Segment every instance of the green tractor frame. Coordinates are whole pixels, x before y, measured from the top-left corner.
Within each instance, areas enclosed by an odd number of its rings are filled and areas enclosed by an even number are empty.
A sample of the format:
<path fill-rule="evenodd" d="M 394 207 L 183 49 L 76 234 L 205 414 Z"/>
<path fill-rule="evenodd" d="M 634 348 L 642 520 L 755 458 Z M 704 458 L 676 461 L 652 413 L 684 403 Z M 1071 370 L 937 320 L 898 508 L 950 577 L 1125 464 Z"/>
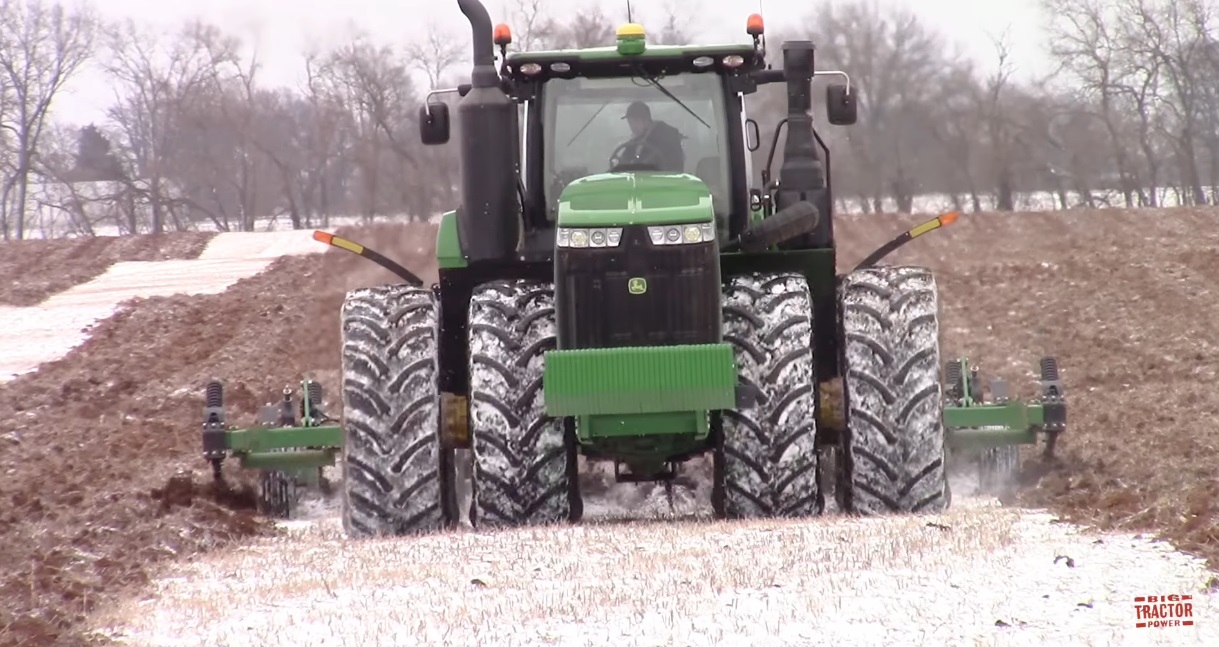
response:
<path fill-rule="evenodd" d="M 811 90 L 814 77 L 840 77 L 825 89 L 828 123 L 847 126 L 856 122 L 856 95 L 845 72 L 815 70 L 812 42 L 784 42 L 781 69 L 768 66 L 761 16 L 747 20 L 750 43 L 703 46 L 652 46 L 637 23 L 620 28 L 615 47 L 508 53 L 510 30 L 493 25 L 479 0 L 457 0 L 472 27 L 475 60 L 469 84 L 430 94 L 418 114 L 422 142 L 432 146 L 450 141 L 450 107 L 432 96 L 456 91 L 461 204 L 441 218 L 436 244 L 439 281 L 430 286 L 395 262 L 355 242 L 317 231 L 317 240 L 357 253 L 396 272 L 404 283 L 352 290 L 341 308 L 342 421 L 331 426 L 279 416 L 249 429 L 226 426 L 219 382 L 210 385 L 203 445 L 219 479 L 221 460 L 234 456 L 275 486 L 289 467 L 297 479 L 341 459 L 343 524 L 350 537 L 412 534 L 450 528 L 465 520 L 480 529 L 580 521 L 584 514 L 578 460 L 613 462 L 618 482 L 671 481 L 684 461 L 710 452 L 713 458 L 712 507 L 717 518 L 811 517 L 825 512 L 828 481 L 843 511 L 861 515 L 941 512 L 949 506 L 948 452 L 977 451 L 987 484 L 1010 479 L 1019 447 L 1045 435 L 1048 453 L 1065 427 L 1066 405 L 1055 359 L 1042 358 L 1040 393 L 1031 402 L 1009 397 L 1001 383 L 985 398 L 968 360 L 941 360 L 938 285 L 928 268 L 878 264 L 892 250 L 957 218 L 946 214 L 901 234 L 842 276 L 836 272 L 829 151 L 813 126 Z M 676 124 L 700 162 L 675 171 L 640 150 L 628 157 L 619 145 L 606 161 L 627 104 L 639 102 Z M 760 147 L 759 126 L 745 115 L 744 97 L 773 82 L 786 84 L 787 114 L 776 129 L 760 188 L 751 187 L 751 153 Z M 472 456 L 469 506 L 459 502 L 456 452 Z M 772 181 L 770 167 L 784 127 L 787 133 L 779 175 Z M 300 400 L 317 410 L 305 382 Z M 826 395 L 837 382 L 842 399 Z"/>

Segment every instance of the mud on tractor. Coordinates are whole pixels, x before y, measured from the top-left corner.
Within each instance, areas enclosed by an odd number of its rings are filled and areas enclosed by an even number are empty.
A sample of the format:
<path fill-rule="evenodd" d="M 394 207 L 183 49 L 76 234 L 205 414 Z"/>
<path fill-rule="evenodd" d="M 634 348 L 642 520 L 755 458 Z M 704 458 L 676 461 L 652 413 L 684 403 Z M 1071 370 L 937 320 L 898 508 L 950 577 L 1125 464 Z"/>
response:
<path fill-rule="evenodd" d="M 213 445 L 255 465 L 295 443 L 303 453 L 294 466 L 325 464 L 341 449 L 344 526 L 351 536 L 417 533 L 453 526 L 464 517 L 480 528 L 576 521 L 583 515 L 578 459 L 613 462 L 618 481 L 672 480 L 683 461 L 710 451 L 713 457 L 712 507 L 719 518 L 812 516 L 825 511 L 825 483 L 833 483 L 842 510 L 858 514 L 937 512 L 948 506 L 947 451 L 973 448 L 991 482 L 1015 469 L 1016 448 L 1047 435 L 1047 451 L 1065 427 L 1066 405 L 1054 358 L 1041 360 L 1041 394 L 1030 402 L 1008 397 L 1004 384 L 984 398 L 968 360 L 941 361 L 937 282 L 928 268 L 877 264 L 900 245 L 956 219 L 952 213 L 906 231 L 845 274 L 837 274 L 828 149 L 812 125 L 812 80 L 825 75 L 840 78 L 824 91 L 828 123 L 847 126 L 856 122 L 856 94 L 845 72 L 814 70 L 815 47 L 808 41 L 786 41 L 780 69 L 767 64 L 761 16 L 746 21 L 751 43 L 704 46 L 652 46 L 638 23 L 621 27 L 614 47 L 509 53 L 510 29 L 493 25 L 479 0 L 457 0 L 472 27 L 475 66 L 455 108 L 461 164 L 460 206 L 442 216 L 436 241 L 439 281 L 428 287 L 410 272 L 359 244 L 319 232 L 319 240 L 359 253 L 399 273 L 404 283 L 352 290 L 342 306 L 342 421 L 337 427 L 281 426 L 212 430 Z M 750 154 L 761 147 L 758 123 L 745 114 L 744 97 L 771 82 L 786 84 L 787 112 L 770 143 L 770 160 L 785 129 L 784 159 L 773 182 L 768 164 L 755 188 Z M 679 161 L 643 147 L 625 154 L 627 106 L 640 103 L 683 136 Z M 450 110 L 433 92 L 419 111 L 422 141 L 433 146 L 450 140 Z M 455 453 L 463 449 L 473 455 L 472 503 L 459 505 Z"/>

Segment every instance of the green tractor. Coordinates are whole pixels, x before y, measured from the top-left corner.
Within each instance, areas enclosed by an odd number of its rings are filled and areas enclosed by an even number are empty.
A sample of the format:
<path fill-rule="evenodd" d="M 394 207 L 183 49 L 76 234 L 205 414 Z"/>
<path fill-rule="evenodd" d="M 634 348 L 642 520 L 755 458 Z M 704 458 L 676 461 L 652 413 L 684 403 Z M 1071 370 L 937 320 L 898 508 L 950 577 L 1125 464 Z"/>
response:
<path fill-rule="evenodd" d="M 617 481 L 671 481 L 684 461 L 709 452 L 713 455 L 712 507 L 718 518 L 809 517 L 824 512 L 830 482 L 841 509 L 855 514 L 938 513 L 950 503 L 945 452 L 957 445 L 1004 453 L 1003 470 L 1016 446 L 1056 437 L 1065 427 L 1065 402 L 1054 359 L 1045 357 L 1040 398 L 987 403 L 969 383 L 968 361 L 942 372 L 936 278 L 925 268 L 877 266 L 897 246 L 956 218 L 939 218 L 902 234 L 843 276 L 836 271 L 828 150 L 812 126 L 812 78 L 831 74 L 845 81 L 825 88 L 828 123 L 848 126 L 856 121 L 856 94 L 844 72 L 815 72 L 812 42 L 784 42 L 781 70 L 766 65 L 761 17 L 749 16 L 750 43 L 709 46 L 652 46 L 637 23 L 620 28 L 615 47 L 508 53 L 510 30 L 493 25 L 479 0 L 457 0 L 474 31 L 474 67 L 455 110 L 461 161 L 460 206 L 442 216 L 436 244 L 440 280 L 429 288 L 407 270 L 360 245 L 319 232 L 319 239 L 363 255 L 396 271 L 405 283 L 352 290 L 342 306 L 342 421 L 321 446 L 314 426 L 308 451 L 341 450 L 344 525 L 350 537 L 428 533 L 468 520 L 478 529 L 579 521 L 583 508 L 578 459 L 613 462 Z M 770 159 L 786 126 L 782 164 L 773 183 L 769 167 L 760 172 L 764 188 L 751 187 L 751 153 L 760 147 L 759 125 L 745 115 L 744 98 L 770 82 L 786 84 L 787 112 L 771 141 Z M 284 429 L 229 429 L 210 418 L 212 462 L 239 446 L 254 466 L 250 448 L 283 450 L 292 444 Z M 429 96 L 419 114 L 422 141 L 432 146 L 450 141 L 450 108 Z M 467 508 L 458 493 L 458 450 L 472 454 L 472 498 Z M 277 432 L 277 443 L 251 441 Z M 660 129 L 678 137 L 649 138 Z"/>

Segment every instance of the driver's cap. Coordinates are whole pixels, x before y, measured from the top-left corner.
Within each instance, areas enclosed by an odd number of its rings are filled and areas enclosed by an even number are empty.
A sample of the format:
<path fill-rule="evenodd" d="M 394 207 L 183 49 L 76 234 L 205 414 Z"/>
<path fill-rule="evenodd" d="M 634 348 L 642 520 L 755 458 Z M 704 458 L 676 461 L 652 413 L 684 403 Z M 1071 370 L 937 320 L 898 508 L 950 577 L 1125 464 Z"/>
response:
<path fill-rule="evenodd" d="M 642 118 L 650 119 L 651 116 L 649 107 L 643 101 L 635 101 L 630 104 L 627 109 L 625 114 L 621 119 Z"/>

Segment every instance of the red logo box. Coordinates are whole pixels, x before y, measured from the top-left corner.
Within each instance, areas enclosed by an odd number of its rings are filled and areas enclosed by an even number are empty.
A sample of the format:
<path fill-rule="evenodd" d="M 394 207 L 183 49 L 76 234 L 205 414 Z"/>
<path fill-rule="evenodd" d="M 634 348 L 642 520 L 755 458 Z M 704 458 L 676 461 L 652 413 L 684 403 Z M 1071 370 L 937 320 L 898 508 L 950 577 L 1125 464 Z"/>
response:
<path fill-rule="evenodd" d="M 1158 596 L 1142 596 L 1134 598 L 1135 606 L 1136 628 L 1160 628 L 1190 626 L 1194 626 L 1192 595 L 1181 595 L 1173 594 Z"/>

